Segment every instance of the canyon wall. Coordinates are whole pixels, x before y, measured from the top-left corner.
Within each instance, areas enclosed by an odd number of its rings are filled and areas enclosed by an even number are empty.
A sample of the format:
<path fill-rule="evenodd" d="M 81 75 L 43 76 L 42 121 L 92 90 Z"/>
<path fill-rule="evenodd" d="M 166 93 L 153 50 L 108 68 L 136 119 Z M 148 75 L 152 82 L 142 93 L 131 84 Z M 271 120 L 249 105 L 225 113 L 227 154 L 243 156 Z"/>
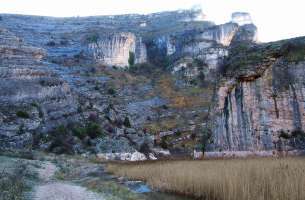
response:
<path fill-rule="evenodd" d="M 304 73 L 304 38 L 300 38 L 264 44 L 258 43 L 257 28 L 252 22 L 249 13 L 234 13 L 229 23 L 218 25 L 204 21 L 193 21 L 199 13 L 177 11 L 147 15 L 132 15 L 77 18 L 57 18 L 11 15 L 1 15 L 0 31 L 0 142 L 2 146 L 18 147 L 33 146 L 53 152 L 94 153 L 104 153 L 111 155 L 139 152 L 155 151 L 153 139 L 167 135 L 160 145 L 156 140 L 155 148 L 161 146 L 175 152 L 189 152 L 203 144 L 202 138 L 208 136 L 206 150 L 213 152 L 259 152 L 273 150 L 283 151 L 304 149 Z M 131 63 L 136 65 L 129 67 Z"/>
<path fill-rule="evenodd" d="M 305 143 L 303 130 L 305 122 L 305 103 L 304 94 L 305 90 L 304 83 L 305 78 L 304 45 L 304 37 L 290 42 L 286 41 L 272 44 L 262 49 L 280 48 L 273 52 L 271 57 L 267 56 L 257 63 L 250 62 L 245 66 L 240 63 L 239 67 L 231 72 L 227 72 L 227 78 L 220 83 L 217 95 L 218 100 L 216 105 L 214 123 L 216 124 L 211 145 L 214 151 L 269 151 L 273 150 L 280 151 L 303 150 Z M 251 60 L 250 56 L 243 59 L 246 59 Z M 263 53 L 257 50 L 258 55 Z M 253 55 L 247 51 L 248 55 Z M 240 52 L 239 56 L 244 55 Z M 288 48 L 289 50 L 282 50 Z M 269 53 L 264 52 L 265 55 Z"/>

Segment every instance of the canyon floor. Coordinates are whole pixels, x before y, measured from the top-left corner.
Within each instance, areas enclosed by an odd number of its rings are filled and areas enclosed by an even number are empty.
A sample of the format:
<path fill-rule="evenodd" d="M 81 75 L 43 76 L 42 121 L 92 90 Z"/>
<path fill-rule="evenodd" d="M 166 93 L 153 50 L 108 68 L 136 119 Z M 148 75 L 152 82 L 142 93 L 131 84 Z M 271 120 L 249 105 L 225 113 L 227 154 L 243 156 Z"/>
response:
<path fill-rule="evenodd" d="M 171 200 L 212 199 L 231 200 L 239 199 L 284 200 L 288 199 L 295 200 L 305 199 L 305 178 L 304 157 L 262 158 L 232 159 L 206 160 L 171 160 L 136 162 L 105 162 L 93 157 L 85 158 L 78 156 L 73 156 L 36 153 L 32 154 L 23 153 L 19 154 L 6 154 L 0 156 L 0 199 L 7 200 L 15 199 L 34 200 L 138 200 Z"/>
<path fill-rule="evenodd" d="M 19 199 L 30 200 L 119 200 L 124 199 L 143 200 L 163 199 L 166 200 L 188 200 L 188 198 L 164 193 L 153 190 L 143 182 L 135 181 L 130 181 L 122 177 L 115 177 L 104 171 L 105 163 L 97 163 L 97 160 L 65 156 L 44 155 L 43 157 L 28 157 L 24 155 L 19 156 L 9 154 L 9 155 L 0 156 L 0 199 L 5 200 Z"/>

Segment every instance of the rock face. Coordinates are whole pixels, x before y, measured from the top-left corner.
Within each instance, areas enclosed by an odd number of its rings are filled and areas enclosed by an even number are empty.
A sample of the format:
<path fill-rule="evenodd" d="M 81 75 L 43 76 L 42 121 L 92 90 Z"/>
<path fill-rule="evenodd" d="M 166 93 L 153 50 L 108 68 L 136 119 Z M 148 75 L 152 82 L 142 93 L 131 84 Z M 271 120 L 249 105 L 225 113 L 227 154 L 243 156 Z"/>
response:
<path fill-rule="evenodd" d="M 93 58 L 100 64 L 104 65 L 113 66 L 125 67 L 129 65 L 129 60 L 132 55 L 134 55 L 134 59 L 135 64 L 139 63 L 143 63 L 147 61 L 146 58 L 147 57 L 146 52 L 146 47 L 141 38 L 137 38 L 134 34 L 130 33 L 117 33 L 119 34 L 114 34 L 107 36 L 100 36 L 100 39 L 95 39 L 97 40 L 88 44 L 89 51 L 93 54 Z"/>
<path fill-rule="evenodd" d="M 297 149 L 304 149 L 304 136 L 303 127 L 305 122 L 304 97 L 304 78 L 305 74 L 304 51 L 304 37 L 291 42 L 275 43 L 263 48 L 275 49 L 272 56 L 268 56 L 264 58 L 259 62 L 249 63 L 243 71 L 239 70 L 233 77 L 224 81 L 218 91 L 218 101 L 216 111 L 218 115 L 216 118 L 216 126 L 213 138 L 213 145 L 214 150 L 227 151 L 269 151 L 273 150 L 286 151 Z M 290 53 L 286 54 L 284 49 L 288 47 Z M 255 49 L 256 53 L 262 54 L 264 53 Z M 276 49 L 276 46 L 281 46 L 280 50 Z M 299 58 L 294 56 L 299 54 Z"/>
<path fill-rule="evenodd" d="M 192 154 L 193 149 L 202 149 L 202 145 L 211 152 L 205 155 L 217 156 L 219 152 L 230 156 L 237 152 L 241 155 L 249 155 L 252 151 L 257 155 L 272 155 L 272 151 L 301 150 L 305 147 L 304 118 L 305 43 L 303 38 L 264 44 L 258 44 L 257 29 L 248 13 L 233 13 L 231 22 L 220 25 L 197 19 L 202 12 L 198 10 L 139 15 L 107 16 L 79 18 L 57 18 L 11 15 L 1 15 L 0 32 L 0 146 L 18 148 L 36 148 L 57 153 L 79 153 L 84 154 L 95 153 L 106 159 L 140 160 L 185 153 Z M 196 151 L 193 156 L 201 157 L 200 153 Z M 168 152 L 161 148 L 168 148 Z"/>
<path fill-rule="evenodd" d="M 0 111 L 1 131 L 0 138 L 4 141 L 12 141 L 5 144 L 11 146 L 19 147 L 31 145 L 33 131 L 54 126 L 54 123 L 63 120 L 63 116 L 68 116 L 76 110 L 77 104 L 72 96 L 69 85 L 64 81 L 46 65 L 41 61 L 46 52 L 41 49 L 27 45 L 20 39 L 10 32 L 4 29 L 1 29 L 0 49 L 1 53 L 0 82 Z M 41 126 L 44 120 L 49 122 L 47 126 Z"/>

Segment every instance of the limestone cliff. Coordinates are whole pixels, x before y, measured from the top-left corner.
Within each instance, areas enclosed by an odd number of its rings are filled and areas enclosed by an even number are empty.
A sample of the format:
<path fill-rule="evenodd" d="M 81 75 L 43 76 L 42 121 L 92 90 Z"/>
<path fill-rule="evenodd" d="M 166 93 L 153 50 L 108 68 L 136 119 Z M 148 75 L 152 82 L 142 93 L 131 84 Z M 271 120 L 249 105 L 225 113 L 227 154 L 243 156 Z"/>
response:
<path fill-rule="evenodd" d="M 217 96 L 218 101 L 215 112 L 216 113 L 215 122 L 216 125 L 213 137 L 213 145 L 214 150 L 228 151 L 265 151 L 272 150 L 285 151 L 299 149 L 304 149 L 304 135 L 303 128 L 305 122 L 304 97 L 304 81 L 305 74 L 304 51 L 305 47 L 304 38 L 299 38 L 294 40 L 272 43 L 254 47 L 240 49 L 231 54 L 226 65 L 225 78 L 220 85 Z"/>
<path fill-rule="evenodd" d="M 93 58 L 100 64 L 104 65 L 113 66 L 125 67 L 129 65 L 129 59 L 132 53 L 135 57 L 135 64 L 142 63 L 146 62 L 146 45 L 142 42 L 142 38 L 140 37 L 137 38 L 134 34 L 130 33 L 116 33 L 118 34 L 113 34 L 105 36 L 99 36 L 95 41 L 91 41 L 88 45 L 89 51 L 93 54 Z"/>

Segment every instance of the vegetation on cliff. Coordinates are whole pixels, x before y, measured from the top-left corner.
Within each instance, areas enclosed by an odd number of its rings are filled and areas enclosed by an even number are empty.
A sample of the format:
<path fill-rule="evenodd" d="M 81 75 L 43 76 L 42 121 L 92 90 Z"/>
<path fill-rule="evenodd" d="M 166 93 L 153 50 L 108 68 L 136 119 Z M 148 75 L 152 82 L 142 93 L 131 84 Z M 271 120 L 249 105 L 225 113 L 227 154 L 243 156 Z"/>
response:
<path fill-rule="evenodd" d="M 264 71 L 264 70 L 278 59 L 281 58 L 287 62 L 297 62 L 305 60 L 305 38 L 303 37 L 293 39 L 274 42 L 262 44 L 256 44 L 244 42 L 233 44 L 230 49 L 229 54 L 225 61 L 221 71 L 225 76 L 235 76 L 244 75 L 250 72 L 257 72 L 257 74 Z"/>

